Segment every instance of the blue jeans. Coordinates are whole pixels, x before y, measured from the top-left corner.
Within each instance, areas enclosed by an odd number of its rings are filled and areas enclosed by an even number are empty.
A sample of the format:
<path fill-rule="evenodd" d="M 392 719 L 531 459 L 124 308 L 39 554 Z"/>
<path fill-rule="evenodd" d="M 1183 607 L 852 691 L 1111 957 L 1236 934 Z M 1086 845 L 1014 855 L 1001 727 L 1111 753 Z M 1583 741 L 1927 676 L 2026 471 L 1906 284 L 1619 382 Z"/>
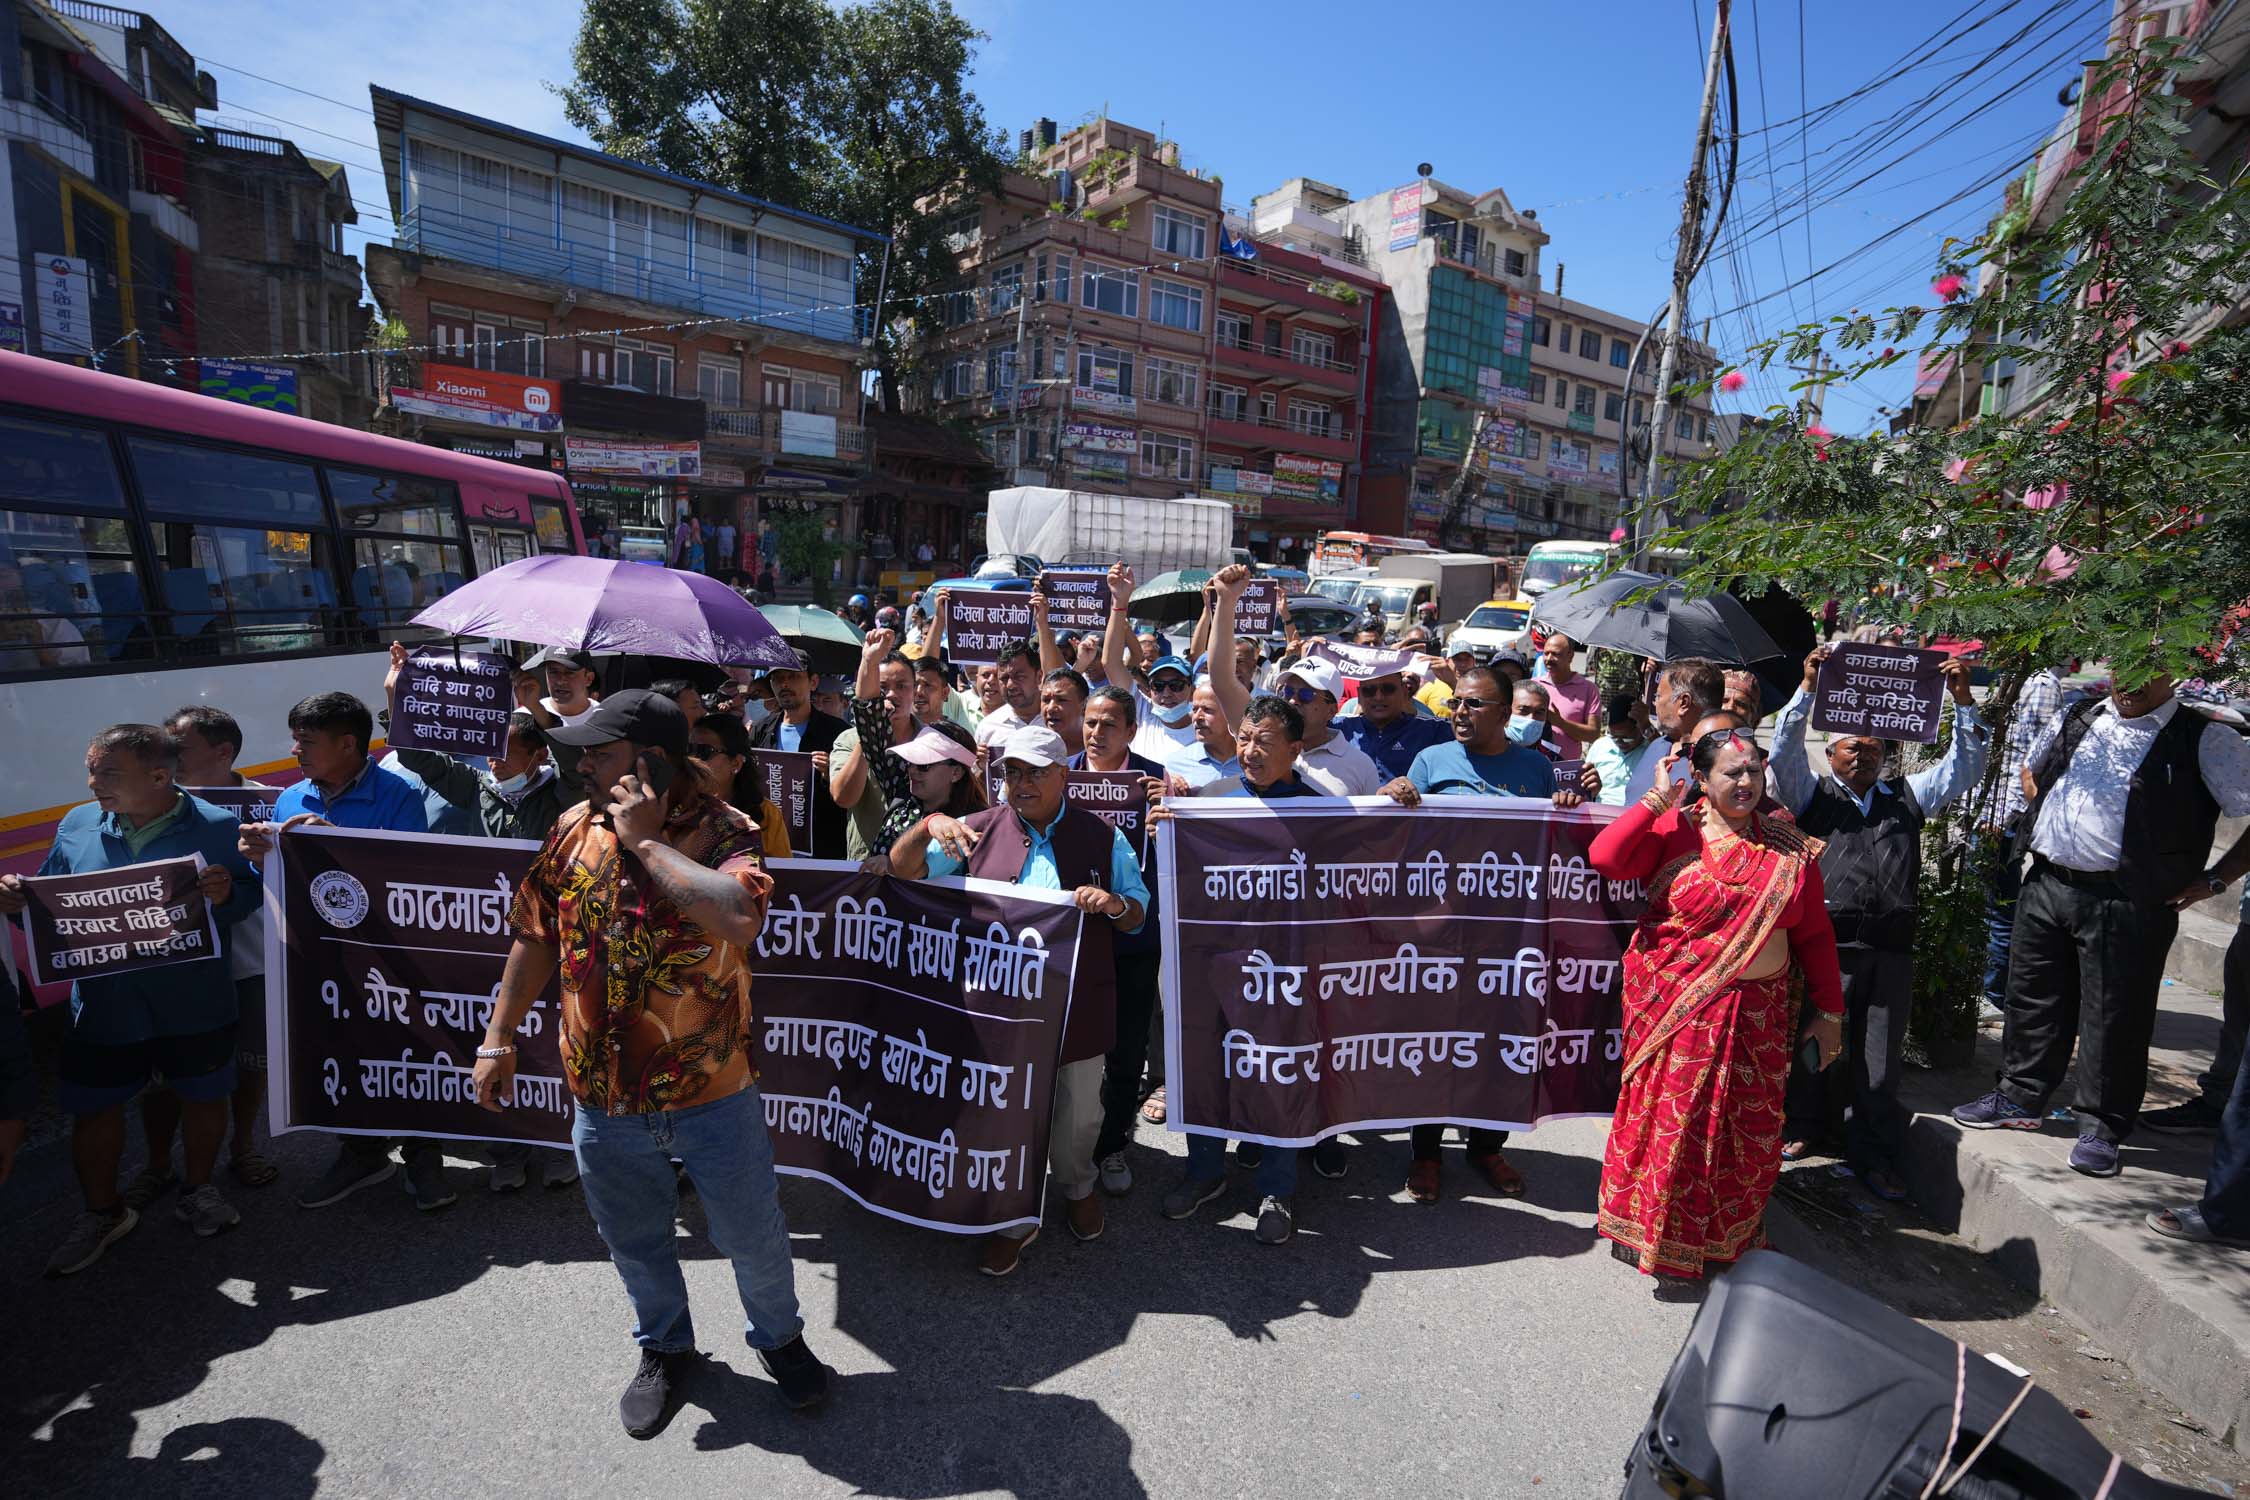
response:
<path fill-rule="evenodd" d="M 1986 919 L 1988 933 L 1987 962 L 1983 987 L 1984 998 L 1995 1007 L 2003 1007 L 2007 993 L 2014 908 L 2022 879 L 2022 852 L 2013 833 L 1995 837 L 1984 835 L 1986 841 L 1997 845 L 1996 862 L 1991 872 Z"/>
<path fill-rule="evenodd" d="M 674 1233 L 678 1191 L 672 1158 L 682 1160 L 704 1207 L 710 1240 L 731 1261 L 746 1317 L 746 1342 L 760 1351 L 779 1348 L 797 1337 L 803 1327 L 794 1290 L 791 1246 L 778 1199 L 771 1144 L 764 1125 L 761 1095 L 753 1086 L 720 1101 L 675 1111 L 610 1116 L 578 1107 L 572 1133 L 585 1197 L 634 1308 L 636 1342 L 645 1349 L 675 1353 L 697 1347 Z"/>
<path fill-rule="evenodd" d="M 2205 1223 L 2216 1233 L 2231 1238 L 2250 1237 L 2250 1065 L 2238 1068 L 2223 1115 L 2200 1206 Z"/>
<path fill-rule="evenodd" d="M 1254 1185 L 1261 1195 L 1284 1197 L 1292 1195 L 1297 1181 L 1297 1148 L 1265 1145 L 1260 1163 L 1254 1174 Z M 1227 1141 L 1223 1137 L 1192 1133 L 1188 1138 L 1188 1174 L 1193 1180 L 1208 1181 L 1224 1176 Z"/>

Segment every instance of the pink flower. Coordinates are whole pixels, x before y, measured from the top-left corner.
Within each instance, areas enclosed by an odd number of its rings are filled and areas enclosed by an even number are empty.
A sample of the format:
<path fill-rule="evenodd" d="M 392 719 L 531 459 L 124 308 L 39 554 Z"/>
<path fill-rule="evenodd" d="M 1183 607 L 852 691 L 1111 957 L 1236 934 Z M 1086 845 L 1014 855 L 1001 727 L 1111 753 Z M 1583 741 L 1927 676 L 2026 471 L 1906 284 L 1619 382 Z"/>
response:
<path fill-rule="evenodd" d="M 1966 281 L 1961 275 L 1949 273 L 1936 279 L 1931 286 L 1932 293 L 1942 300 L 1949 302 L 1959 297 L 1966 288 Z"/>
<path fill-rule="evenodd" d="M 2166 348 L 2166 357 L 2177 358 L 2185 356 L 2191 350 L 2188 342 L 2184 340 L 2176 340 Z"/>
<path fill-rule="evenodd" d="M 1623 526 L 1619 525 L 1610 533 L 1609 540 L 1613 543 L 1622 543 L 1627 539 L 1628 533 Z"/>
<path fill-rule="evenodd" d="M 1826 462 L 1828 459 L 1828 450 L 1824 447 L 1816 447 L 1813 454 L 1813 460 L 1816 462 Z"/>
<path fill-rule="evenodd" d="M 1892 358 L 1896 352 L 1894 347 L 1886 346 L 1882 352 L 1882 358 L 1887 359 Z"/>
<path fill-rule="evenodd" d="M 1816 423 L 1805 429 L 1805 436 L 1818 444 L 1823 444 L 1833 439 L 1835 435 L 1829 430 Z"/>
<path fill-rule="evenodd" d="M 1739 370 L 1729 370 L 1718 379 L 1718 385 L 1721 390 L 1731 393 L 1742 389 L 1747 383 L 1747 376 Z"/>
<path fill-rule="evenodd" d="M 2112 370 L 2108 376 L 2109 388 L 2113 391 L 2117 391 L 2132 378 L 2134 372 L 2126 370 Z"/>
<path fill-rule="evenodd" d="M 1968 462 L 1964 459 L 1957 458 L 1947 462 L 1943 471 L 1948 481 L 1958 483 L 1962 479 L 1968 468 Z"/>

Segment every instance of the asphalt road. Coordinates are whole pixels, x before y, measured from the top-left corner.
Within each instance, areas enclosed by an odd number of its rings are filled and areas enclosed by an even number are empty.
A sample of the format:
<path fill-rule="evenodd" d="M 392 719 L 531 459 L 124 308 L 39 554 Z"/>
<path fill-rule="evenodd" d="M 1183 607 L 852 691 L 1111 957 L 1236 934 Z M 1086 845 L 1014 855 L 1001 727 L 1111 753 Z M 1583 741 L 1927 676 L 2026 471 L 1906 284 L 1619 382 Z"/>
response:
<path fill-rule="evenodd" d="M 1583 1120 L 1545 1128 L 1510 1152 L 1532 1183 L 1525 1201 L 1473 1196 L 1456 1147 L 1448 1150 L 1448 1200 L 1428 1209 L 1403 1199 L 1404 1135 L 1363 1144 L 1343 1182 L 1304 1175 L 1298 1239 L 1278 1249 L 1252 1241 L 1248 1175 L 1193 1222 L 1165 1223 L 1154 1207 L 1182 1140 L 1146 1125 L 1133 1158 L 1142 1181 L 1091 1245 L 1052 1224 L 1006 1281 L 974 1273 L 975 1243 L 879 1220 L 817 1182 L 783 1182 L 810 1340 L 840 1376 L 830 1408 L 811 1419 L 787 1413 L 742 1342 L 730 1275 L 702 1238 L 699 1208 L 684 1209 L 682 1249 L 710 1369 L 669 1431 L 643 1444 L 622 1435 L 614 1403 L 634 1364 L 626 1305 L 576 1188 L 493 1197 L 481 1166 L 453 1159 L 460 1204 L 426 1217 L 388 1187 L 309 1213 L 285 1196 L 323 1164 L 325 1147 L 305 1135 L 275 1143 L 284 1181 L 233 1195 L 246 1220 L 234 1233 L 199 1242 L 169 1218 L 169 1199 L 90 1271 L 60 1283 L 36 1278 L 75 1205 L 58 1142 L 34 1147 L 0 1205 L 0 1491 L 12 1496 L 619 1495 L 745 1493 L 769 1497 L 1615 1495 L 1622 1461 L 1693 1315 L 1599 1248 L 1590 1227 L 1603 1123 Z"/>

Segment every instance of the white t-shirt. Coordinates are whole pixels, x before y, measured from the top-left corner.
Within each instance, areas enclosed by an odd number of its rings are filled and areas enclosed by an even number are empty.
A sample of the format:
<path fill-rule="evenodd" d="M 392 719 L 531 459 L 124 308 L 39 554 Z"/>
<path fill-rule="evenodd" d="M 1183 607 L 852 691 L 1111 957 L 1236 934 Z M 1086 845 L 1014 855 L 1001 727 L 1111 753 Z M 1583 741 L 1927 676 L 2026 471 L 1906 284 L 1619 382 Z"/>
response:
<path fill-rule="evenodd" d="M 975 730 L 975 739 L 979 746 L 989 748 L 1026 721 L 1007 702 L 1003 701 L 999 707 L 986 713 Z"/>
<path fill-rule="evenodd" d="M 540 700 L 541 708 L 558 719 L 564 727 L 573 727 L 590 717 L 599 705 L 597 701 L 590 701 L 587 709 L 574 714 L 561 711 L 552 697 L 544 696 Z"/>
<path fill-rule="evenodd" d="M 1196 746 L 1197 740 L 1192 719 L 1184 719 L 1178 727 L 1167 726 L 1150 714 L 1145 704 L 1139 704 L 1142 713 L 1129 749 L 1162 765 L 1181 749 Z"/>
<path fill-rule="evenodd" d="M 1380 769 L 1366 752 L 1342 736 L 1333 733 L 1318 747 L 1301 752 L 1297 761 L 1297 772 L 1304 781 L 1323 795 L 1343 797 L 1375 795 L 1384 781 Z"/>
<path fill-rule="evenodd" d="M 2096 708 L 2069 765 L 2038 808 L 2030 839 L 2032 851 L 2080 873 L 2118 869 L 2131 778 L 2153 747 L 2157 735 L 2181 708 L 2173 699 L 2152 712 L 2131 718 L 2119 717 L 2111 700 Z M 2226 817 L 2250 816 L 2250 743 L 2224 724 L 2208 722 L 2199 741 L 2199 769 L 2205 786 Z M 2062 728 L 2060 716 L 2030 745 L 2026 765 L 2036 765 Z"/>

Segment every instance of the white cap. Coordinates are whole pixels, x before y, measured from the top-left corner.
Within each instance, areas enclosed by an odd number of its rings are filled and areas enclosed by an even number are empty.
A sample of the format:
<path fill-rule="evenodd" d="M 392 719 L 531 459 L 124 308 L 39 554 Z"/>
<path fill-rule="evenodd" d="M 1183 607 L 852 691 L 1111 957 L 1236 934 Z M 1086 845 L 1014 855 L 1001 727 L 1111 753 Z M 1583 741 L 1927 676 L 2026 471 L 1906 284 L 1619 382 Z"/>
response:
<path fill-rule="evenodd" d="M 1456 634 L 1446 645 L 1445 653 L 1448 658 L 1461 655 L 1469 655 L 1474 656 L 1478 654 L 1478 647 L 1460 634 Z"/>
<path fill-rule="evenodd" d="M 1341 674 L 1332 663 L 1312 659 L 1300 659 L 1280 675 L 1292 678 L 1317 691 L 1340 697 Z"/>
<path fill-rule="evenodd" d="M 1000 744 L 1000 758 L 1004 761 L 1016 761 L 1030 766 L 1043 767 L 1065 764 L 1069 757 L 1067 746 L 1059 734 L 1044 724 L 1028 724 L 1012 730 Z"/>

